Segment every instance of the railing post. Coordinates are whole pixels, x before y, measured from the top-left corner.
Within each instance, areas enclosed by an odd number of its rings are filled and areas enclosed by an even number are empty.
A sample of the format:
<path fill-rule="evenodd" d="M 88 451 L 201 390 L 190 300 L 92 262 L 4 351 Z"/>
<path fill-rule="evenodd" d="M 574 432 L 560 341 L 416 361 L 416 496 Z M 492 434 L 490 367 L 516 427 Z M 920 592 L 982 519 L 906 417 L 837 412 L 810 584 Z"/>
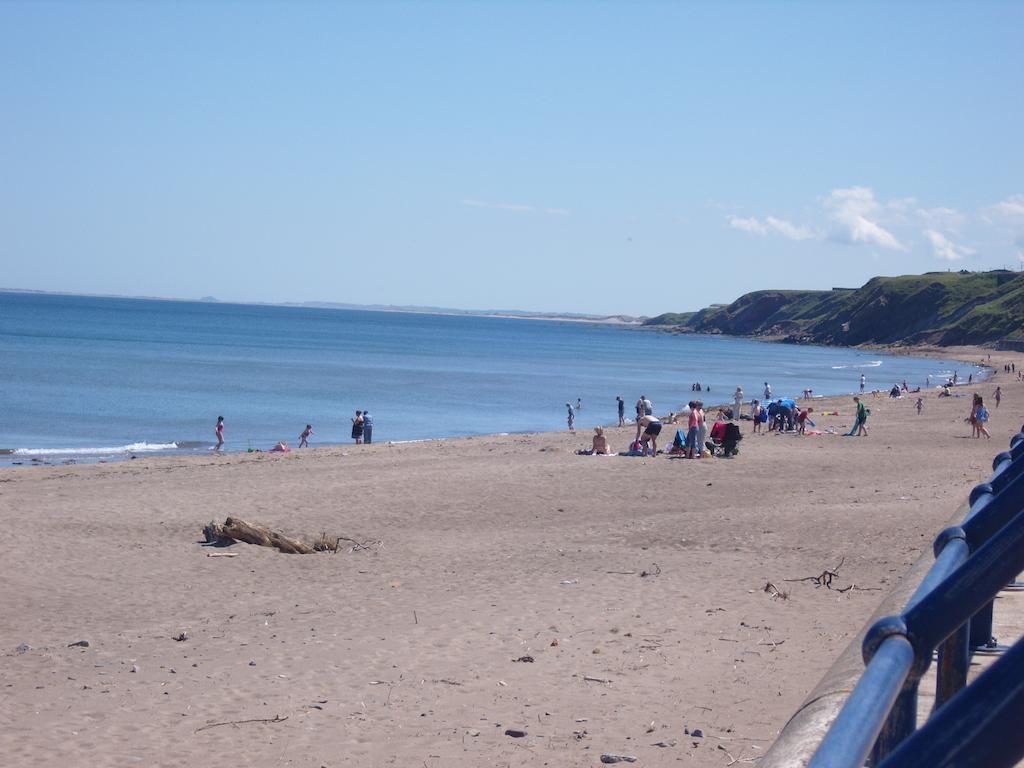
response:
<path fill-rule="evenodd" d="M 913 677 L 907 679 L 896 700 L 878 736 L 870 756 L 870 765 L 877 765 L 903 741 L 913 733 L 916 728 L 919 678 Z"/>
<path fill-rule="evenodd" d="M 990 646 L 992 639 L 993 611 L 993 602 L 990 602 L 971 618 L 970 623 L 969 645 L 972 652 L 981 647 Z"/>
<path fill-rule="evenodd" d="M 954 695 L 966 685 L 970 661 L 970 650 L 969 641 L 971 620 L 968 620 L 939 646 L 938 655 L 935 700 L 933 712 L 939 709 Z"/>
<path fill-rule="evenodd" d="M 938 646 L 934 712 L 966 685 L 970 661 L 970 636 L 971 620 L 969 619 Z M 966 535 L 962 527 L 950 527 L 939 533 L 932 547 L 937 561 L 949 547 L 958 547 L 962 550 L 966 544 Z M 972 491 L 972 506 L 976 499 Z"/>

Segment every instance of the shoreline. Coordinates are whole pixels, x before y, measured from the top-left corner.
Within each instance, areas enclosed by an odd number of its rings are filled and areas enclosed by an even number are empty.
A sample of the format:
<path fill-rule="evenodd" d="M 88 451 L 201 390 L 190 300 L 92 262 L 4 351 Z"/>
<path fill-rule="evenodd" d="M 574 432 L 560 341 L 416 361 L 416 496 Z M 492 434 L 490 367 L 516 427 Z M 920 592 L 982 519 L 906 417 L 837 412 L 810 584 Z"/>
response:
<path fill-rule="evenodd" d="M 192 441 L 182 440 L 163 443 L 185 443 L 188 447 L 151 450 L 144 448 L 108 453 L 89 446 L 79 446 L 64 450 L 60 448 L 0 448 L 0 470 L 36 466 L 67 466 L 117 463 L 142 459 L 190 456 L 202 457 L 215 455 L 212 440 L 206 449 Z M 899 352 L 889 347 L 834 347 L 835 349 L 872 350 L 899 356 L 927 359 L 951 359 L 964 364 L 984 368 L 986 373 L 975 384 L 990 380 L 996 371 L 989 363 L 993 351 L 983 347 L 964 346 L 947 348 L 930 346 L 900 348 Z M 408 443 L 486 438 L 507 435 L 527 435 L 558 434 L 563 430 L 523 430 L 510 431 L 482 432 L 468 435 L 433 436 L 401 441 L 379 441 L 396 445 Z M 250 448 L 224 449 L 221 453 L 227 455 L 271 453 L 268 448 Z M 315 444 L 310 447 L 322 449 L 357 449 L 354 443 Z M 844 392 L 821 395 L 815 394 L 812 400 L 851 396 L 859 393 L 855 390 Z M 733 405 L 731 401 L 707 403 L 705 411 Z M 997 352 L 998 358 L 1015 359 L 1011 352 Z M 601 425 L 606 429 L 616 426 L 617 422 L 611 420 Z M 865 390 L 866 394 L 884 390 Z M 16 453 L 20 450 L 28 450 L 32 453 Z M 667 419 L 670 412 L 665 412 L 662 418 Z M 291 453 L 304 449 L 292 448 Z M 963 382 L 957 387 L 970 386 Z M 141 441 L 133 445 L 147 445 Z M 980 359 L 970 360 L 974 355 Z M 745 405 L 751 401 L 745 398 Z M 627 416 L 627 423 L 633 424 Z"/>

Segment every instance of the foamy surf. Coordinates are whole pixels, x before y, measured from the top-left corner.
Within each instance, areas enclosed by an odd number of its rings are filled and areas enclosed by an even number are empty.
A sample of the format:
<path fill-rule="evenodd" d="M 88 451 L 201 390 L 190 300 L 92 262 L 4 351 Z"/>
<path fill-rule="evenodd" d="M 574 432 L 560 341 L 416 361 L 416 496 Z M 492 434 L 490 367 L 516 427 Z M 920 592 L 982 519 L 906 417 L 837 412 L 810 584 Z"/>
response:
<path fill-rule="evenodd" d="M 66 448 L 20 448 L 12 450 L 9 455 L 42 457 L 49 456 L 74 456 L 107 455 L 125 453 L 148 453 L 179 449 L 179 445 L 175 443 L 154 443 L 140 442 L 120 446 L 108 447 Z"/>
<path fill-rule="evenodd" d="M 834 370 L 869 368 L 880 367 L 884 361 L 878 360 L 868 361 L 862 363 L 846 365 L 832 365 L 830 369 Z"/>

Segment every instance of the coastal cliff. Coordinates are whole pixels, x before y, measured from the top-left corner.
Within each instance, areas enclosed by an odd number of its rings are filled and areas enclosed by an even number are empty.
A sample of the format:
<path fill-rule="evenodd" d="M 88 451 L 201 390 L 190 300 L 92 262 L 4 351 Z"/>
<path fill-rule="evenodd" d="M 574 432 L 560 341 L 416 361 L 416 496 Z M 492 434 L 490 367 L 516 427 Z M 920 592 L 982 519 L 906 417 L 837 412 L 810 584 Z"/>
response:
<path fill-rule="evenodd" d="M 728 305 L 713 305 L 693 313 L 667 313 L 645 320 L 644 325 L 680 332 L 772 338 L 795 343 L 812 343 L 849 346 L 863 344 L 914 345 L 983 345 L 1006 339 L 1024 340 L 1024 274 L 1003 270 L 981 272 L 940 272 L 892 277 L 874 277 L 859 289 L 805 290 L 764 290 L 747 293 Z"/>

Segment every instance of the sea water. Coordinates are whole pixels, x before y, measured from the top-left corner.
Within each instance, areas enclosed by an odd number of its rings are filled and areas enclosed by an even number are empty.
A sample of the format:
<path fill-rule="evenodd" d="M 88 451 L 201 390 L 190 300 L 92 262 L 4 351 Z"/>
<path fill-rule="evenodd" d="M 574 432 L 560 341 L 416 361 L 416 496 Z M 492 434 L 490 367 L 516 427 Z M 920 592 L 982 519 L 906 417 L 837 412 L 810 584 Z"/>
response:
<path fill-rule="evenodd" d="M 599 324 L 505 318 L 0 292 L 0 383 L 5 398 L 0 410 L 0 461 L 98 459 L 171 452 L 205 452 L 212 448 L 216 416 L 225 416 L 226 450 L 268 449 L 281 439 L 294 446 L 305 424 L 313 424 L 312 445 L 350 443 L 351 419 L 357 409 L 373 413 L 375 443 L 566 428 L 566 403 L 583 400 L 575 428 L 616 423 L 616 395 L 623 396 L 629 418 L 641 393 L 653 401 L 657 413 L 676 411 L 696 395 L 690 388 L 695 381 L 710 389 L 699 396 L 707 403 L 727 402 L 740 384 L 748 400 L 761 397 L 765 380 L 775 396 L 796 398 L 808 387 L 817 395 L 854 392 L 863 373 L 869 389 L 886 389 L 905 380 L 911 387 L 942 383 L 956 369 L 962 381 L 982 370 L 953 360 L 918 359 L 851 349 L 777 344 L 732 338 L 662 333 Z"/>

